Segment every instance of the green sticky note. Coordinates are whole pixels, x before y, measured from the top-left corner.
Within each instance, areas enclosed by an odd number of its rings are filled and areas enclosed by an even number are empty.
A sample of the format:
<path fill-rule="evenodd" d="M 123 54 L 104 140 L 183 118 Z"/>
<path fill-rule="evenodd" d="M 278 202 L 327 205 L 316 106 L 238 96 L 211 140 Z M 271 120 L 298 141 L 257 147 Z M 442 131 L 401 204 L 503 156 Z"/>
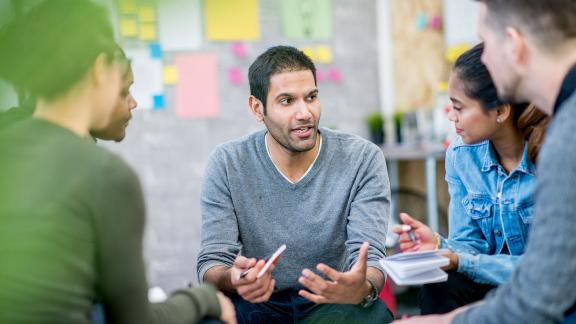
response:
<path fill-rule="evenodd" d="M 328 40 L 332 38 L 332 11 L 331 0 L 282 0 L 281 6 L 283 31 L 286 38 L 299 39 L 322 40 Z"/>

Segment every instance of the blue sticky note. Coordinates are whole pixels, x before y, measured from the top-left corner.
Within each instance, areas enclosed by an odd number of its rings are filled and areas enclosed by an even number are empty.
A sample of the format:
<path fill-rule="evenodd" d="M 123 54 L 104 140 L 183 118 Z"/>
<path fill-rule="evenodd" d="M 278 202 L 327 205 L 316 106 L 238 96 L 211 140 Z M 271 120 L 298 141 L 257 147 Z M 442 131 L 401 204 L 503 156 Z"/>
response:
<path fill-rule="evenodd" d="M 153 98 L 153 110 L 161 110 L 165 108 L 165 104 L 164 95 L 154 95 Z"/>
<path fill-rule="evenodd" d="M 416 27 L 418 31 L 422 31 L 427 28 L 428 21 L 427 17 L 425 13 L 419 13 L 416 20 Z"/>
<path fill-rule="evenodd" d="M 154 42 L 149 44 L 150 56 L 155 59 L 162 59 L 163 55 L 162 49 L 159 43 Z"/>

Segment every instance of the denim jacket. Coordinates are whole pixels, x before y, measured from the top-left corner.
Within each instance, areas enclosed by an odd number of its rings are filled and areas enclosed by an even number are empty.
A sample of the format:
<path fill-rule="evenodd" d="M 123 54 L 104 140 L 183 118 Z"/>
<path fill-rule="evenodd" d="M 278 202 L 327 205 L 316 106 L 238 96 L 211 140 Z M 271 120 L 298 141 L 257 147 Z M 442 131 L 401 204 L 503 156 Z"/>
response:
<path fill-rule="evenodd" d="M 492 144 L 488 141 L 467 145 L 458 137 L 449 148 L 446 154 L 446 179 L 450 193 L 449 220 L 449 239 L 441 239 L 441 247 L 450 249 L 458 254 L 459 258 L 458 272 L 463 273 L 476 282 L 486 284 L 499 285 L 509 278 L 519 258 L 523 253 L 533 215 L 533 195 L 535 187 L 535 165 L 528 159 L 526 143 L 521 163 L 509 175 L 499 163 Z M 507 244 L 507 251 L 502 251 Z"/>

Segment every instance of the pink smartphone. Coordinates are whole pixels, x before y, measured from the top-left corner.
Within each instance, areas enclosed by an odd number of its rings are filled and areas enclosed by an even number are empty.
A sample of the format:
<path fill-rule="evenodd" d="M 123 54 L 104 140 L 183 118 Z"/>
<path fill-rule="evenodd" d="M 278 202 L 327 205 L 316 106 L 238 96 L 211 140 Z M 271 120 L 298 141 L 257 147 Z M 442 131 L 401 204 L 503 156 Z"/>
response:
<path fill-rule="evenodd" d="M 266 263 L 259 273 L 258 272 L 257 277 L 258 279 L 262 277 L 265 273 L 272 265 L 276 264 L 280 256 L 284 251 L 286 249 L 286 245 L 283 245 L 277 249 L 271 256 L 266 259 Z M 252 268 L 246 270 L 239 275 L 238 280 L 239 280 L 245 277 L 254 269 Z"/>
<path fill-rule="evenodd" d="M 286 245 L 284 244 L 277 249 L 267 261 L 263 268 L 261 270 L 257 275 L 257 279 L 261 278 L 271 266 L 276 264 L 279 259 L 281 255 L 286 249 Z"/>

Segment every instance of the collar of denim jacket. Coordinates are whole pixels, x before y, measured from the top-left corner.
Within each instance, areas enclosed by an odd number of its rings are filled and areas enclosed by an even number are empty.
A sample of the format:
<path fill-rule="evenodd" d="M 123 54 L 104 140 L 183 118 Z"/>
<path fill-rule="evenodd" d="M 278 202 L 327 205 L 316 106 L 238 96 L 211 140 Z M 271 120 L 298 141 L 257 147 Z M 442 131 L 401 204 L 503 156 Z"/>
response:
<path fill-rule="evenodd" d="M 486 150 L 484 156 L 482 160 L 482 165 L 481 172 L 489 172 L 492 168 L 500 166 L 496 153 L 490 140 L 488 145 L 486 145 Z M 528 156 L 528 144 L 526 141 L 524 148 L 522 158 L 517 168 L 513 170 L 510 174 L 511 175 L 516 172 L 520 172 L 535 176 L 535 171 L 536 167 L 530 160 Z"/>

